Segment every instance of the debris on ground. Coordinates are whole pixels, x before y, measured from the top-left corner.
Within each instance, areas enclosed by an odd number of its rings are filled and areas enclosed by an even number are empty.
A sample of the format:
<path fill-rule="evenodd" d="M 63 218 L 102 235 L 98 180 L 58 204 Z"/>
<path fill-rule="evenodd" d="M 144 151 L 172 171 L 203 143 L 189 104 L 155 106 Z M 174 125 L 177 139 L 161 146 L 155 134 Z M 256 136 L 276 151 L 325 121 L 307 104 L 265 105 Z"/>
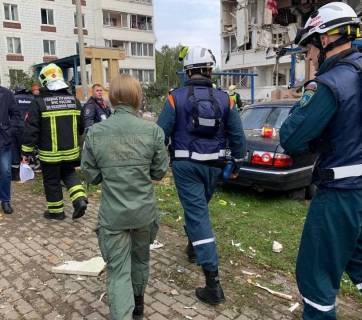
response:
<path fill-rule="evenodd" d="M 272 251 L 276 253 L 280 253 L 283 249 L 283 245 L 277 241 L 273 241 L 272 250 Z"/>
<path fill-rule="evenodd" d="M 67 261 L 63 264 L 56 267 L 52 267 L 52 272 L 54 273 L 71 274 L 89 276 L 98 276 L 104 269 L 106 265 L 102 257 L 94 257 L 90 259 L 85 261 Z"/>
<path fill-rule="evenodd" d="M 293 300 L 293 297 L 290 295 L 276 291 L 264 286 L 261 286 L 259 283 L 255 282 L 254 282 L 250 279 L 248 279 L 247 282 L 252 285 L 256 287 L 260 288 L 266 291 L 275 296 L 291 301 Z"/>
<path fill-rule="evenodd" d="M 179 216 L 178 217 L 176 220 L 176 222 L 178 222 L 182 220 L 182 218 L 183 217 Z"/>
<path fill-rule="evenodd" d="M 104 297 L 106 294 L 106 292 L 103 292 L 100 297 L 98 301 L 101 302 Z"/>
<path fill-rule="evenodd" d="M 292 305 L 291 306 L 288 310 L 292 313 L 293 312 L 301 305 L 297 302 L 298 303 L 296 303 Z"/>
<path fill-rule="evenodd" d="M 153 250 L 158 249 L 164 247 L 164 244 L 163 244 L 157 240 L 153 240 L 155 241 L 150 245 L 150 250 Z"/>
<path fill-rule="evenodd" d="M 178 291 L 174 289 L 173 288 L 170 292 L 170 294 L 174 296 L 179 295 Z"/>
<path fill-rule="evenodd" d="M 254 272 L 250 272 L 245 270 L 241 270 L 241 272 L 245 275 L 254 277 L 259 278 L 261 277 L 261 275 Z"/>
<path fill-rule="evenodd" d="M 227 205 L 227 201 L 221 199 L 220 201 L 219 199 L 219 204 L 223 206 L 226 206 Z"/>

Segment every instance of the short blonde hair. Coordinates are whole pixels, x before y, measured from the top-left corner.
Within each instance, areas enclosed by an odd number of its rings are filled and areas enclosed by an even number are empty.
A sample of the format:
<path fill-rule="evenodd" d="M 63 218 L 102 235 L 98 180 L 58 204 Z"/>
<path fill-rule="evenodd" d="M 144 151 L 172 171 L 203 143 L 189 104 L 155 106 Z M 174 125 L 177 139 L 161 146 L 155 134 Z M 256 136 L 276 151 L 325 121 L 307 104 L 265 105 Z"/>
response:
<path fill-rule="evenodd" d="M 111 80 L 110 86 L 109 97 L 113 107 L 120 105 L 126 105 L 131 106 L 135 109 L 139 109 L 141 105 L 142 97 L 142 89 L 139 81 L 135 78 L 127 74 L 120 74 Z"/>

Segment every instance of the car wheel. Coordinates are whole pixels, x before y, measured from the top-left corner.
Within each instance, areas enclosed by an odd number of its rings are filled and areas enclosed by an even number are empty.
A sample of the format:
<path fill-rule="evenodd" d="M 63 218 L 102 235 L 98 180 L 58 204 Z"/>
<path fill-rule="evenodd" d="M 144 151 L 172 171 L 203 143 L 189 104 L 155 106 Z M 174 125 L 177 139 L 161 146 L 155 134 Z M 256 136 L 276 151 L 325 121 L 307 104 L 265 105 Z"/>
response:
<path fill-rule="evenodd" d="M 315 195 L 317 191 L 317 187 L 313 184 L 309 185 L 309 186 L 305 188 L 305 199 L 307 200 L 311 200 Z"/>

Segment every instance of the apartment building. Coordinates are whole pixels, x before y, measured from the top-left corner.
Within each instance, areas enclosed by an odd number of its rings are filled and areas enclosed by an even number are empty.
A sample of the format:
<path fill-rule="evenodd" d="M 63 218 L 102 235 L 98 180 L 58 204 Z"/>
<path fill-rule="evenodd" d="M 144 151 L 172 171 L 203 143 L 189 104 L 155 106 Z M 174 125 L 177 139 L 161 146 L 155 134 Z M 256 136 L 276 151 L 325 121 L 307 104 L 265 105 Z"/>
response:
<path fill-rule="evenodd" d="M 311 13 L 319 7 L 334 0 L 277 0 L 273 1 L 263 0 L 221 0 L 221 50 L 222 70 L 258 74 L 255 78 L 255 96 L 258 100 L 270 98 L 272 91 L 279 87 L 287 87 L 290 82 L 291 55 L 280 57 L 278 65 L 276 65 L 275 53 L 278 49 L 291 43 L 294 39 L 298 28 L 304 25 Z M 222 85 L 226 87 L 231 84 L 237 85 L 239 92 L 244 99 L 250 99 L 250 77 L 235 76 L 222 78 Z M 304 56 L 297 56 L 295 77 L 297 82 L 303 83 L 306 74 Z M 362 1 L 358 0 L 345 1 L 360 12 Z"/>
<path fill-rule="evenodd" d="M 20 70 L 30 73 L 33 65 L 43 62 L 49 62 L 57 59 L 76 54 L 78 50 L 78 40 L 75 15 L 76 9 L 74 0 L 5 0 L 1 2 L 0 13 L 0 47 L 0 84 L 8 87 L 12 80 L 18 78 Z M 82 0 L 82 7 L 84 39 L 86 46 L 107 47 L 119 47 L 125 50 L 126 59 L 120 61 L 120 71 L 129 73 L 135 76 L 145 83 L 153 82 L 155 78 L 155 51 L 154 47 L 155 39 L 153 28 L 153 7 L 152 0 Z M 91 75 L 88 71 L 88 78 L 91 83 Z M 110 81 L 105 71 L 106 82 Z"/>

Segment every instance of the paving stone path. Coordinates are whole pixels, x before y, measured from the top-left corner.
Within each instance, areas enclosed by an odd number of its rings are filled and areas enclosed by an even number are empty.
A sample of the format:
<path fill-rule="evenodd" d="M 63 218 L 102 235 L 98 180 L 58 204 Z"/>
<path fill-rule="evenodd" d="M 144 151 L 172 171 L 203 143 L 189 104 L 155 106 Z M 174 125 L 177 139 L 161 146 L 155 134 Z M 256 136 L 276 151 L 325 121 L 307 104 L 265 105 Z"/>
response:
<path fill-rule="evenodd" d="M 91 198 L 87 215 L 78 221 L 74 221 L 70 218 L 72 209 L 68 201 L 66 207 L 67 219 L 61 222 L 44 220 L 42 216 L 45 206 L 44 197 L 31 194 L 27 188 L 14 184 L 13 204 L 15 211 L 11 216 L 0 215 L 0 319 L 69 320 L 85 319 L 90 320 L 110 319 L 105 293 L 106 272 L 97 277 L 90 277 L 55 274 L 51 273 L 51 267 L 68 260 L 83 260 L 100 255 L 94 230 L 96 224 L 98 201 L 96 197 Z M 288 309 L 292 303 L 275 297 L 246 283 L 246 278 L 233 276 L 230 270 L 222 269 L 223 283 L 228 300 L 226 304 L 213 308 L 198 302 L 194 295 L 194 288 L 204 282 L 199 268 L 186 262 L 183 251 L 184 239 L 169 228 L 162 226 L 158 238 L 166 246 L 152 251 L 151 268 L 151 277 L 145 297 L 145 319 L 151 320 L 178 319 L 204 320 L 208 319 L 223 320 L 231 319 L 244 320 L 263 320 L 300 319 L 300 308 L 292 314 Z M 361 306 L 353 302 L 339 301 L 340 319 L 362 319 L 360 315 Z M 286 279 L 280 278 L 278 284 L 290 288 L 290 293 L 297 297 L 295 286 L 288 284 Z"/>

